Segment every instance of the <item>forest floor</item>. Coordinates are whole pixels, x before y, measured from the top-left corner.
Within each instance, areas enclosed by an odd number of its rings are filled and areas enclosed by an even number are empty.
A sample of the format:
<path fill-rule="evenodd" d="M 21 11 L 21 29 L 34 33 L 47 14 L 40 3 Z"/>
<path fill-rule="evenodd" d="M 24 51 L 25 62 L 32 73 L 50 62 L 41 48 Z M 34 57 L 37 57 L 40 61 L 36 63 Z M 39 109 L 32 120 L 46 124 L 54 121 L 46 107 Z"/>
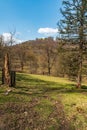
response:
<path fill-rule="evenodd" d="M 11 88 L 1 85 L 0 88 L 0 130 L 87 130 L 87 86 L 85 85 L 80 89 L 76 89 L 75 84 L 75 83 L 68 80 L 68 79 L 53 77 L 50 76 L 32 75 L 21 73 L 17 73 L 16 80 L 16 86 L 15 88 Z"/>

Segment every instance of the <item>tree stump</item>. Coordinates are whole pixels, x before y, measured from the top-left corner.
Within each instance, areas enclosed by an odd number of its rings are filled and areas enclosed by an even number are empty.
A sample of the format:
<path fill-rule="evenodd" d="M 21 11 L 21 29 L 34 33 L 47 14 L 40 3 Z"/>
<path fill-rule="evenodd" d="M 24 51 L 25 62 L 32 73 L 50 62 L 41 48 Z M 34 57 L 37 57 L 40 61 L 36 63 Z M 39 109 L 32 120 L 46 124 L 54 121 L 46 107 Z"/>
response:
<path fill-rule="evenodd" d="M 10 68 L 9 61 L 9 57 L 8 52 L 5 56 L 4 63 L 4 83 L 8 86 L 10 86 L 11 81 L 10 74 Z"/>
<path fill-rule="evenodd" d="M 10 71 L 10 80 L 11 78 L 10 82 L 9 87 L 15 87 L 16 83 L 16 72 L 14 71 Z M 5 81 L 5 71 L 3 67 L 2 72 L 2 85 L 5 84 L 6 84 Z"/>
<path fill-rule="evenodd" d="M 4 71 L 4 67 L 2 70 L 2 86 L 5 82 L 5 78 Z"/>
<path fill-rule="evenodd" d="M 11 74 L 11 82 L 10 86 L 13 87 L 15 87 L 16 83 L 16 72 L 15 71 L 11 71 L 10 76 Z"/>
<path fill-rule="evenodd" d="M 9 55 L 7 53 L 5 56 L 4 64 L 4 68 L 2 70 L 2 84 L 4 84 L 10 87 L 15 87 L 16 83 L 16 72 L 15 71 L 11 71 L 10 65 L 9 62 Z"/>

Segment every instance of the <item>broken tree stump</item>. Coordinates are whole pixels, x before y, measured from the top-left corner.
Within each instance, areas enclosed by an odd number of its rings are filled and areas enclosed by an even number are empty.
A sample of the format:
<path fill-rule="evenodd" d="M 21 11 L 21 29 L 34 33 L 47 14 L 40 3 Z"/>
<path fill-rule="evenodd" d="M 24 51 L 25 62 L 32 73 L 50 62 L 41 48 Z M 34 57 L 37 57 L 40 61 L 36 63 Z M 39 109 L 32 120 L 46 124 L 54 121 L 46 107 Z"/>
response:
<path fill-rule="evenodd" d="M 4 63 L 4 68 L 2 70 L 2 84 L 4 84 L 10 87 L 15 87 L 16 83 L 16 72 L 15 71 L 11 71 L 9 60 L 9 57 L 8 52 L 5 56 Z"/>
<path fill-rule="evenodd" d="M 10 71 L 10 82 L 9 87 L 15 87 L 16 83 L 16 72 L 14 71 Z M 5 84 L 6 84 L 5 81 L 5 71 L 3 67 L 2 72 L 2 85 Z"/>
<path fill-rule="evenodd" d="M 15 71 L 11 71 L 10 75 L 11 77 L 11 82 L 10 86 L 13 87 L 15 87 L 16 83 L 16 72 Z"/>
<path fill-rule="evenodd" d="M 4 83 L 8 86 L 10 86 L 11 80 L 10 74 L 10 70 L 9 57 L 8 53 L 5 54 L 4 65 Z"/>
<path fill-rule="evenodd" d="M 2 86 L 5 82 L 5 78 L 4 71 L 4 67 L 2 70 Z"/>

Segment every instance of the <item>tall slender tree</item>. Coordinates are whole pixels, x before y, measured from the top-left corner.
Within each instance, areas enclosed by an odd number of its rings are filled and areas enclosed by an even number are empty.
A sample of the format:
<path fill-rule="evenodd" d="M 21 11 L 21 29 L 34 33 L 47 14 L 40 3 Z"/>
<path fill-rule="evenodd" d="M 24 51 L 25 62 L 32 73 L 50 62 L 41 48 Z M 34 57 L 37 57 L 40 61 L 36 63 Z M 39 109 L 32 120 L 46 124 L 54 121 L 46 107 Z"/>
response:
<path fill-rule="evenodd" d="M 87 40 L 87 0 L 63 0 L 62 5 L 63 3 L 63 8 L 61 10 L 62 16 L 63 14 L 63 19 L 58 22 L 59 32 L 60 30 L 61 37 L 66 39 L 67 40 L 75 43 L 78 44 L 78 48 L 79 56 L 78 55 L 79 63 L 79 68 L 77 82 L 77 87 L 79 88 L 81 87 L 82 79 L 82 73 L 83 57 L 83 53 L 84 45 L 86 44 Z"/>

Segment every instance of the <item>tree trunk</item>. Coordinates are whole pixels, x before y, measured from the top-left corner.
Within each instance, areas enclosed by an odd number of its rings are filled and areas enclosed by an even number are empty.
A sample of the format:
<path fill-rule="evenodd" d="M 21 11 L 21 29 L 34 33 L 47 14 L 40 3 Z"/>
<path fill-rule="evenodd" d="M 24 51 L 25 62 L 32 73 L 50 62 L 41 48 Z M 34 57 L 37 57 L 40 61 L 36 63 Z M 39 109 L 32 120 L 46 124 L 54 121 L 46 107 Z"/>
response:
<path fill-rule="evenodd" d="M 2 86 L 4 84 L 5 80 L 5 74 L 4 76 L 5 72 L 4 74 L 4 67 L 2 70 Z"/>
<path fill-rule="evenodd" d="M 25 70 L 24 69 L 24 64 L 21 60 L 21 71 Z"/>
<path fill-rule="evenodd" d="M 50 77 L 51 72 L 50 61 L 50 54 L 48 49 L 47 52 L 47 56 L 48 60 L 47 58 L 48 70 L 48 74 Z"/>
<path fill-rule="evenodd" d="M 80 43 L 79 54 L 79 66 L 78 75 L 77 84 L 77 88 L 81 88 L 82 82 L 82 70 L 83 58 L 83 43 Z"/>
<path fill-rule="evenodd" d="M 49 65 L 48 70 L 48 75 L 50 76 L 51 73 L 51 69 Z"/>
<path fill-rule="evenodd" d="M 49 77 L 51 73 L 50 61 L 50 58 L 48 58 L 48 73 Z"/>
<path fill-rule="evenodd" d="M 11 87 L 15 87 L 16 83 L 16 72 L 15 71 L 11 71 L 10 76 L 11 74 Z"/>
<path fill-rule="evenodd" d="M 10 68 L 9 61 L 9 57 L 8 52 L 5 56 L 4 65 L 4 81 L 5 79 L 4 83 L 8 86 L 10 86 L 11 81 L 10 74 Z"/>
<path fill-rule="evenodd" d="M 82 64 L 81 62 L 79 66 L 78 79 L 77 84 L 77 88 L 81 88 L 82 80 Z"/>

